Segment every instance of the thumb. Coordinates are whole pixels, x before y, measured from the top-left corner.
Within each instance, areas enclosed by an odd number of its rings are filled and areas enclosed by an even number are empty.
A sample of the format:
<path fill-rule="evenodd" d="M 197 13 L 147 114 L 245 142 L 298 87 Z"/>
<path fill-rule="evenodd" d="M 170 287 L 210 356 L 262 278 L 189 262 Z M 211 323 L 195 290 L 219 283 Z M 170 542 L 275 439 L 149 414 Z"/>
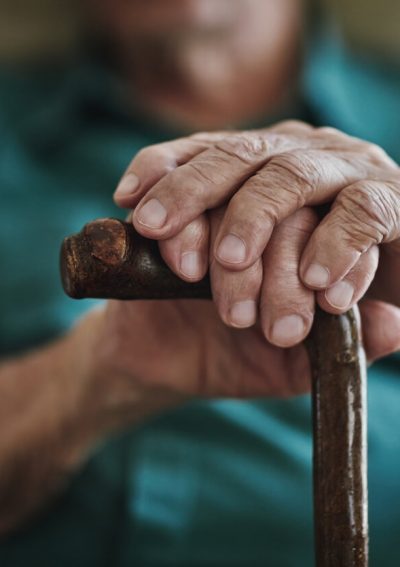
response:
<path fill-rule="evenodd" d="M 400 350 L 400 309 L 390 304 L 379 301 L 371 300 L 364 300 L 359 305 L 362 323 L 363 340 L 367 358 L 370 363 L 378 359 Z"/>

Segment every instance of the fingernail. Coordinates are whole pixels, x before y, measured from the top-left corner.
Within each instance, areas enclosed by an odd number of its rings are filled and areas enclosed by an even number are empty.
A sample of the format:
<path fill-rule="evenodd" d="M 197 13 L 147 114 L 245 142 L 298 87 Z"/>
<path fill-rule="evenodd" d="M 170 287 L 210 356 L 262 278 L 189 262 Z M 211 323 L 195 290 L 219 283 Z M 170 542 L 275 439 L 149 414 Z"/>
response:
<path fill-rule="evenodd" d="M 243 328 L 244 327 L 248 327 L 252 325 L 256 322 L 257 314 L 257 309 L 255 301 L 251 300 L 236 302 L 232 307 L 230 313 L 230 317 L 232 325 Z"/>
<path fill-rule="evenodd" d="M 318 264 L 311 264 L 306 273 L 304 279 L 305 283 L 310 286 L 315 287 L 326 287 L 329 283 L 330 275 L 329 270 Z"/>
<path fill-rule="evenodd" d="M 274 324 L 272 330 L 272 341 L 279 346 L 290 346 L 298 342 L 304 338 L 305 326 L 303 318 L 297 315 L 288 315 L 290 316 L 285 316 L 277 320 Z"/>
<path fill-rule="evenodd" d="M 223 238 L 218 248 L 217 252 L 217 256 L 222 260 L 229 263 L 239 263 L 244 261 L 246 256 L 246 247 L 243 241 L 238 237 L 232 234 L 229 234 Z"/>
<path fill-rule="evenodd" d="M 167 212 L 165 208 L 158 199 L 153 198 L 146 203 L 137 213 L 137 218 L 140 223 L 150 228 L 161 228 L 165 223 L 167 216 Z"/>
<path fill-rule="evenodd" d="M 334 307 L 341 309 L 346 309 L 351 305 L 355 291 L 353 285 L 347 281 L 341 281 L 336 284 L 327 290 L 325 294 L 327 301 Z"/>
<path fill-rule="evenodd" d="M 201 268 L 200 255 L 198 252 L 187 252 L 182 254 L 181 258 L 180 269 L 182 274 L 190 278 L 198 277 L 200 273 Z"/>
<path fill-rule="evenodd" d="M 129 173 L 122 178 L 116 189 L 114 193 L 116 197 L 124 197 L 129 196 L 134 194 L 138 188 L 140 183 L 139 179 L 134 173 Z"/>

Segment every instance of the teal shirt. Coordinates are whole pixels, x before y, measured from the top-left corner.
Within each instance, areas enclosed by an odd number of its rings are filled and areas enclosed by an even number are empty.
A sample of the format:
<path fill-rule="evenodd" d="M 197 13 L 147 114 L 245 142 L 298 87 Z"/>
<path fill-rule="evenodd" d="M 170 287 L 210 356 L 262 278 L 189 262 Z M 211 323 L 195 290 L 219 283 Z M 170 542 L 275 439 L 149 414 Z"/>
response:
<path fill-rule="evenodd" d="M 44 513 L 0 546 L 0 567 L 104 567 L 159 567 L 236 566 L 309 567 L 313 562 L 310 406 L 308 395 L 290 400 L 195 402 L 99 446 L 83 469 L 72 479 L 69 488 Z M 118 213 L 111 204 L 111 193 L 125 167 L 140 147 L 175 136 L 147 123 L 139 116 L 129 117 L 123 113 L 115 84 L 91 66 L 50 73 L 3 72 L 0 90 L 0 255 L 1 261 L 0 296 L 0 351 L 4 356 L 40 344 L 66 330 L 93 302 L 75 302 L 63 296 L 58 276 L 58 249 L 62 238 L 93 218 Z M 400 520 L 400 364 L 393 356 L 371 369 L 369 381 L 369 470 L 371 525 L 371 566 L 396 567 L 400 564 L 398 540 Z M 333 122 L 328 99 L 315 104 L 321 83 L 316 61 L 310 63 L 308 85 L 313 81 L 311 102 L 319 115 L 326 108 L 326 122 Z M 378 91 L 385 120 L 384 87 Z M 338 106 L 334 120 L 345 120 Z M 374 139 L 374 125 L 365 136 Z"/>

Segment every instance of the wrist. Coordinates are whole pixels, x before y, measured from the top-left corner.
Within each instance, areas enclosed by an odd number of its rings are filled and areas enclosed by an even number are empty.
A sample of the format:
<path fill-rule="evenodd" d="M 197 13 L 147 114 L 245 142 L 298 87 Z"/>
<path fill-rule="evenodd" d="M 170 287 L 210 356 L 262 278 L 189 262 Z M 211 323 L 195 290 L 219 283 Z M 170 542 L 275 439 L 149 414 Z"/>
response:
<path fill-rule="evenodd" d="M 80 358 L 71 357 L 76 337 L 74 332 L 50 345 L 21 357 L 4 361 L 0 364 L 0 431 L 0 536 L 11 531 L 30 516 L 65 485 L 68 478 L 78 467 L 85 458 L 96 437 L 96 431 L 89 425 L 81 403 L 82 397 L 81 376 L 74 372 Z"/>
<path fill-rule="evenodd" d="M 81 408 L 81 413 L 86 415 L 84 427 L 92 438 L 99 438 L 110 434 L 124 427 L 138 425 L 185 401 L 185 397 L 159 384 L 155 385 L 148 379 L 142 368 L 131 363 L 128 370 L 124 365 L 123 357 L 116 347 L 113 332 L 110 328 L 106 308 L 92 310 L 78 324 L 70 338 L 69 351 L 69 359 L 75 358 L 75 372 L 79 386 L 77 406 Z M 140 337 L 136 336 L 129 353 L 132 361 L 138 359 L 143 347 L 140 343 Z"/>
<path fill-rule="evenodd" d="M 102 311 L 94 311 L 85 316 L 69 334 L 49 346 L 15 359 L 1 362 L 0 369 L 0 534 L 9 532 L 37 510 L 46 501 L 63 487 L 68 478 L 88 456 L 92 447 L 102 438 L 125 425 L 138 423 L 165 408 L 165 399 L 159 395 L 152 396 L 145 388 L 138 385 L 127 376 L 125 380 L 127 387 L 123 388 L 120 373 L 114 372 L 104 356 L 100 356 L 101 336 L 108 328 Z"/>

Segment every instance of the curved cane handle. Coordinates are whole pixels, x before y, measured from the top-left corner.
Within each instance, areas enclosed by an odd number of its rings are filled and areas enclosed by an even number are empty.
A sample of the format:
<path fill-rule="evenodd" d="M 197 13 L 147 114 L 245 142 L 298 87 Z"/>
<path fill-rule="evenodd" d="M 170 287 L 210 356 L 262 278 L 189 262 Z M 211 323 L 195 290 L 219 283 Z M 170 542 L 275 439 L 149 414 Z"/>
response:
<path fill-rule="evenodd" d="M 368 563 L 368 548 L 366 426 L 366 396 L 365 365 L 359 332 L 354 309 L 343 316 L 330 315 L 319 310 L 311 333 L 306 343 L 312 363 L 313 379 L 314 479 L 315 544 L 318 567 L 366 567 Z M 199 283 L 186 283 L 173 274 L 161 259 L 156 242 L 145 239 L 135 232 L 132 225 L 115 219 L 101 219 L 86 225 L 80 233 L 64 240 L 61 255 L 62 280 L 66 293 L 74 298 L 151 299 L 212 298 L 208 276 Z"/>
<path fill-rule="evenodd" d="M 136 232 L 131 224 L 115 219 L 100 219 L 85 225 L 81 232 L 64 240 L 61 252 L 61 273 L 64 290 L 71 298 L 95 298 L 128 300 L 141 299 L 155 299 L 212 298 L 208 276 L 199 283 L 186 283 L 170 271 L 162 259 L 156 242 L 142 237 Z"/>

